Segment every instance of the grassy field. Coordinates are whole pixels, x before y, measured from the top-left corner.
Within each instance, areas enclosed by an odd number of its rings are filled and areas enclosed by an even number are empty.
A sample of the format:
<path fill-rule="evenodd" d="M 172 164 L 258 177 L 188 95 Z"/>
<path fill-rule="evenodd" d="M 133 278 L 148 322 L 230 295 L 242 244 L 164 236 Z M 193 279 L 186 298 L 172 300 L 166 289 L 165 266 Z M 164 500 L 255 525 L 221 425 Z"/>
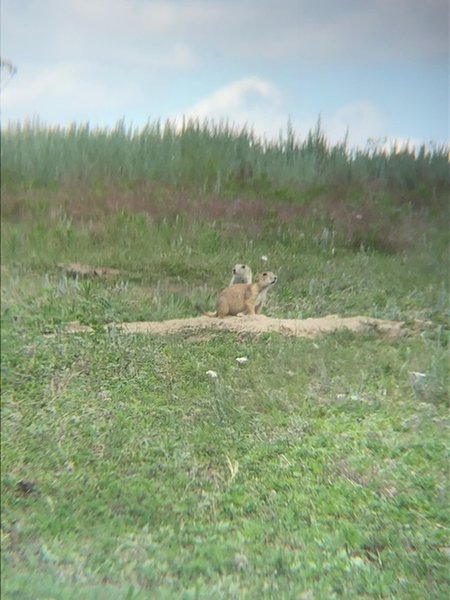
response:
<path fill-rule="evenodd" d="M 66 132 L 32 128 L 5 132 L 2 151 L 2 357 L 2 598 L 40 600 L 267 598 L 305 600 L 366 598 L 445 599 L 449 594 L 448 475 L 448 186 L 441 166 L 447 162 L 443 151 L 350 157 L 343 148 L 329 148 L 317 130 L 305 143 L 255 149 L 252 138 L 220 131 L 207 137 L 205 130 L 159 133 L 155 124 L 151 137 L 181 151 L 183 144 L 216 149 L 215 164 L 200 161 L 195 176 L 180 163 L 169 175 L 167 161 L 145 175 L 145 161 L 132 169 L 139 143 L 150 165 L 152 155 L 144 140 L 119 129 L 109 134 L 76 129 Z M 212 309 L 216 292 L 228 282 L 233 263 L 242 262 L 278 273 L 280 281 L 269 296 L 265 312 L 273 317 L 304 318 L 337 313 L 404 320 L 416 333 L 397 339 L 341 333 L 312 339 L 221 333 L 162 336 L 124 335 L 106 323 L 196 316 L 198 305 Z M 57 266 L 68 261 L 119 269 L 122 274 L 108 278 L 69 278 Z M 94 326 L 93 334 L 66 335 L 62 329 L 71 320 Z M 98 160 L 82 178 L 80 170 L 96 147 Z M 131 170 L 125 175 L 113 169 L 117 155 Z M 313 165 L 322 143 L 322 163 Z M 300 177 L 310 164 L 307 184 Z"/>

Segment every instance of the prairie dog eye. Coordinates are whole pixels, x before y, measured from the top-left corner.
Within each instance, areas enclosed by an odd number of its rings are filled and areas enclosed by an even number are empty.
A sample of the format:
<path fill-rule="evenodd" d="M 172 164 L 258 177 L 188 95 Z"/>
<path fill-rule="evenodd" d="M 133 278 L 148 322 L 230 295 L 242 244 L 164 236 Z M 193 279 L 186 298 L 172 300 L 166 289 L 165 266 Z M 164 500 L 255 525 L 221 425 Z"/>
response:
<path fill-rule="evenodd" d="M 242 265 L 242 268 L 245 269 L 246 267 L 246 265 Z"/>
<path fill-rule="evenodd" d="M 267 276 L 267 272 L 264 272 L 263 275 L 264 277 Z"/>

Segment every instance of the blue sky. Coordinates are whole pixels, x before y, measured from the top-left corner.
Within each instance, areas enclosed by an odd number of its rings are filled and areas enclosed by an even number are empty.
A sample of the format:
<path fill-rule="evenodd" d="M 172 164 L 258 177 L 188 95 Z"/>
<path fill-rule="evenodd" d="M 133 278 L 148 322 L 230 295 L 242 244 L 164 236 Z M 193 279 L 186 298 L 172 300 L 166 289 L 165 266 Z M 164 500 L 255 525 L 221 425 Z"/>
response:
<path fill-rule="evenodd" d="M 2 77 L 1 123 L 37 117 L 49 125 L 88 122 L 93 125 L 112 125 L 121 118 L 136 126 L 155 119 L 180 121 L 183 115 L 251 126 L 258 135 L 277 138 L 290 119 L 300 138 L 304 138 L 320 116 L 323 128 L 331 142 L 343 140 L 348 127 L 350 145 L 366 146 L 367 139 L 446 143 L 449 137 L 449 8 L 447 0 L 159 0 L 1 0 L 1 56 L 18 67 L 14 78 Z"/>

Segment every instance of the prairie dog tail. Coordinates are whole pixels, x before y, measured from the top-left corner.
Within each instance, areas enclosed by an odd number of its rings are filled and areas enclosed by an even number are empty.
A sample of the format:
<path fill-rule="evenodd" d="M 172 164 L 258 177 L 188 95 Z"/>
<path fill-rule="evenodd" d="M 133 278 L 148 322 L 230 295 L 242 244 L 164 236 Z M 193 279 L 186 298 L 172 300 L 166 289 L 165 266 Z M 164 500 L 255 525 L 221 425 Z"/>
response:
<path fill-rule="evenodd" d="M 197 303 L 195 307 L 197 311 L 197 312 L 204 316 L 211 317 L 216 317 L 217 315 L 217 311 L 213 312 L 205 312 L 203 308 L 198 304 Z"/>

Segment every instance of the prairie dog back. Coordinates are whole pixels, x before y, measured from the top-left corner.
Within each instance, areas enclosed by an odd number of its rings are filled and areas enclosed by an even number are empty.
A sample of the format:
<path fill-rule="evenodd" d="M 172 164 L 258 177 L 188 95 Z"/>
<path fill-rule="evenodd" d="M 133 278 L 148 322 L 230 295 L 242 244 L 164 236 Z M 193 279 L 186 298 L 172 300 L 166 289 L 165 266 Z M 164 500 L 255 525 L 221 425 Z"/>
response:
<path fill-rule="evenodd" d="M 213 313 L 203 313 L 205 316 L 222 318 L 227 316 L 231 316 L 244 314 L 251 315 L 260 314 L 265 294 L 261 299 L 260 294 L 266 291 L 275 284 L 278 278 L 271 272 L 264 272 L 256 276 L 255 281 L 251 284 L 234 284 L 224 289 L 219 295 L 217 302 L 217 310 Z"/>

